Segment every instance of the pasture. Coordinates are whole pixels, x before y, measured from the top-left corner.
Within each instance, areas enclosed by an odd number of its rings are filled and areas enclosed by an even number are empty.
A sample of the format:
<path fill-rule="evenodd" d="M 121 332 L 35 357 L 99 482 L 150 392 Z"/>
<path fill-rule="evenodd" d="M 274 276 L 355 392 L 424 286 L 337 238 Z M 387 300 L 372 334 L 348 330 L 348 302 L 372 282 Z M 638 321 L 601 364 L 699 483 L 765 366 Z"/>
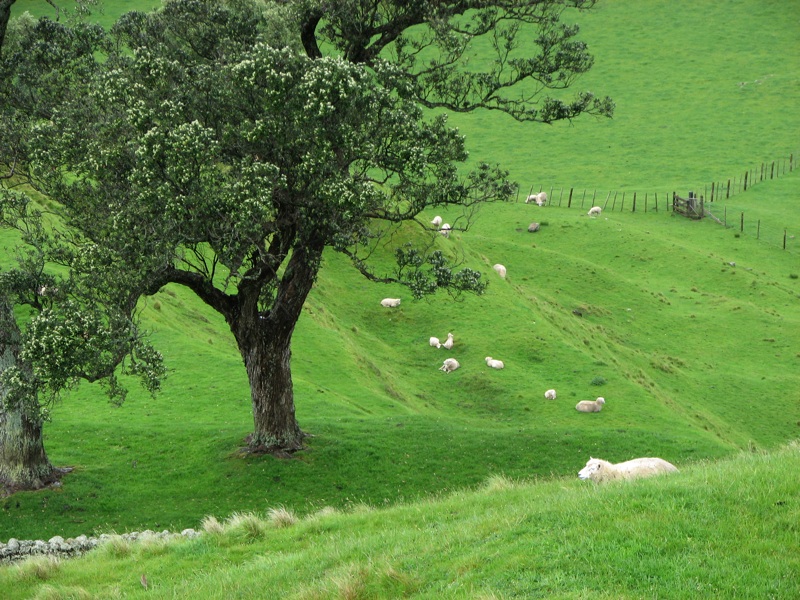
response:
<path fill-rule="evenodd" d="M 75 467 L 60 489 L 0 499 L 0 539 L 66 537 L 96 531 L 197 527 L 202 518 L 284 506 L 305 515 L 323 506 L 395 505 L 479 485 L 492 475 L 544 479 L 573 478 L 590 454 L 614 461 L 642 455 L 658 455 L 681 467 L 733 455 L 746 448 L 773 449 L 797 437 L 800 420 L 800 249 L 794 240 L 785 251 L 765 237 L 768 230 L 800 235 L 800 173 L 794 171 L 727 200 L 731 213 L 762 221 L 762 238 L 706 220 L 694 222 L 664 211 L 608 211 L 592 220 L 580 209 L 514 203 L 485 205 L 472 228 L 439 242 L 445 250 L 463 253 L 467 267 L 480 268 L 491 282 L 487 294 L 454 302 L 445 296 L 414 303 L 402 289 L 368 283 L 331 252 L 294 335 L 293 370 L 298 420 L 309 434 L 308 449 L 291 460 L 236 455 L 251 426 L 249 391 L 242 361 L 222 320 L 181 288 L 166 288 L 143 306 L 146 323 L 173 372 L 155 400 L 134 388 L 123 407 L 109 406 L 93 386 L 83 386 L 55 408 L 45 441 L 53 463 Z M 472 159 L 503 164 L 526 192 L 529 186 L 668 193 L 695 190 L 764 162 L 799 153 L 800 36 L 794 19 L 800 4 L 637 1 L 600 2 L 595 12 L 574 16 L 597 60 L 593 70 L 572 87 L 610 95 L 618 103 L 614 120 L 583 119 L 556 125 L 520 124 L 491 113 L 450 117 L 466 136 Z M 444 338 L 449 330 L 455 334 L 454 355 L 463 367 L 447 376 L 437 369 L 447 354 L 428 345 L 430 335 Z M 574 403 L 601 396 L 608 402 L 601 414 L 577 414 Z M 107 2 L 107 12 L 153 6 L 155 2 Z M 485 368 L 487 354 L 506 362 L 503 372 Z M 381 308 L 382 297 L 403 297 L 399 309 Z M 502 281 L 490 269 L 498 261 L 509 269 Z M 46 13 L 46 2 L 31 2 L 24 9 Z M 547 388 L 557 388 L 558 400 L 544 401 Z M 526 232 L 531 220 L 543 224 L 538 234 Z"/>

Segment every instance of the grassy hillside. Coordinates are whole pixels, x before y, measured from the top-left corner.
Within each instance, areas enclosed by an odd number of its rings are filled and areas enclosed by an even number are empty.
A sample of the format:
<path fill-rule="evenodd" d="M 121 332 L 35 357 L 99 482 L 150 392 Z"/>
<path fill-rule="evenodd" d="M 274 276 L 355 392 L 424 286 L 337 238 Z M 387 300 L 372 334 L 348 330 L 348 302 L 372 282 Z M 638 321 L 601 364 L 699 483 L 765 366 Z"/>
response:
<path fill-rule="evenodd" d="M 799 556 L 800 485 L 794 475 L 800 467 L 800 449 L 796 444 L 768 453 L 743 453 L 730 460 L 698 463 L 675 474 L 651 479 L 598 485 L 569 478 L 527 483 L 496 476 L 474 490 L 463 490 L 437 499 L 377 510 L 357 506 L 348 515 L 328 509 L 299 520 L 283 510 L 237 515 L 222 523 L 206 520 L 206 533 L 198 539 L 169 543 L 156 540 L 133 543 L 117 538 L 83 558 L 60 562 L 40 558 L 0 569 L 0 582 L 6 598 L 277 598 L 312 599 L 403 598 L 427 599 L 574 598 L 596 599 L 661 598 L 795 598 L 800 595 Z"/>
<path fill-rule="evenodd" d="M 292 354 L 299 424 L 314 437 L 294 461 L 238 457 L 236 451 L 251 427 L 249 391 L 240 357 L 222 320 L 182 289 L 169 287 L 147 302 L 143 315 L 173 372 L 156 400 L 134 389 L 121 409 L 107 405 L 98 391 L 87 385 L 65 399 L 47 429 L 47 448 L 54 463 L 76 467 L 61 489 L 0 499 L 0 538 L 70 536 L 96 531 L 196 527 L 205 515 L 225 516 L 283 505 L 305 515 L 321 507 L 392 504 L 477 485 L 495 473 L 514 478 L 573 476 L 591 454 L 615 461 L 638 455 L 659 455 L 683 467 L 751 447 L 772 448 L 797 437 L 800 420 L 800 249 L 791 238 L 786 252 L 766 232 L 799 231 L 797 170 L 728 200 L 731 222 L 746 212 L 746 230 L 679 218 L 666 211 L 609 211 L 592 220 L 578 206 L 487 205 L 471 230 L 440 241 L 443 249 L 463 252 L 468 265 L 485 271 L 492 282 L 486 294 L 455 303 L 445 296 L 414 303 L 402 289 L 369 284 L 331 253 L 296 331 Z M 618 104 L 616 119 L 544 126 L 516 124 L 491 114 L 454 119 L 467 136 L 473 158 L 504 163 L 523 185 L 657 192 L 685 191 L 797 150 L 800 36 L 792 18 L 799 4 L 646 2 L 602 2 L 597 12 L 577 17 L 598 60 L 595 69 L 576 86 L 612 95 Z M 454 355 L 464 367 L 448 376 L 437 370 L 446 354 L 427 345 L 429 335 L 444 337 L 449 330 L 456 336 Z M 578 415 L 575 402 L 604 395 L 607 408 L 595 415 Z M 384 310 L 378 303 L 385 296 L 403 297 L 400 309 Z M 484 367 L 487 354 L 507 362 L 500 373 Z M 489 267 L 499 261 L 508 267 L 508 278 L 500 281 Z M 542 393 L 554 386 L 558 400 L 547 403 Z M 526 233 L 533 220 L 543 223 L 539 234 Z M 750 224 L 762 220 L 761 240 Z"/>

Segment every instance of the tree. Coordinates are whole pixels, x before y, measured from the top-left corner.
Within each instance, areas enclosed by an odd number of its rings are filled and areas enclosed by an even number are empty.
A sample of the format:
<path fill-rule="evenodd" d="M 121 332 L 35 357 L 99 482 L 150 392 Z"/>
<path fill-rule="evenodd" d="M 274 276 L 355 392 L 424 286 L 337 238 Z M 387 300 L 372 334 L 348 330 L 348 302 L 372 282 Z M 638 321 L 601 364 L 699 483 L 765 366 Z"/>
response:
<path fill-rule="evenodd" d="M 558 23 L 566 2 L 446 2 L 308 1 L 272 3 L 243 0 L 170 0 L 159 12 L 126 14 L 112 29 L 103 57 L 71 78 L 67 98 L 50 117 L 30 129 L 29 173 L 36 186 L 63 207 L 66 225 L 80 233 L 84 271 L 114 270 L 105 280 L 121 298 L 137 299 L 171 283 L 185 286 L 224 317 L 236 341 L 249 376 L 255 429 L 247 440 L 250 451 L 291 452 L 302 448 L 304 434 L 296 421 L 290 367 L 292 333 L 316 278 L 326 247 L 347 255 L 358 270 L 373 281 L 403 283 L 416 298 L 443 289 L 453 293 L 480 292 L 486 287 L 478 272 L 457 266 L 432 230 L 420 227 L 420 245 L 396 247 L 396 268 L 379 270 L 370 259 L 376 247 L 432 207 L 459 207 L 465 211 L 458 224 L 466 229 L 471 209 L 485 202 L 510 199 L 516 188 L 501 169 L 484 163 L 464 174 L 458 166 L 468 158 L 464 140 L 443 115 L 427 116 L 424 107 L 466 111 L 482 108 L 503 111 L 520 120 L 550 122 L 587 113 L 610 114 L 611 103 L 584 93 L 571 102 L 549 99 L 531 104 L 545 89 L 565 87 L 592 63 L 583 44 L 572 40 L 578 29 Z M 499 57 L 487 71 L 475 70 L 466 62 L 472 42 L 487 35 Z M 528 59 L 515 58 L 517 36 L 525 27 L 537 27 L 539 55 Z M 523 94 L 508 95 L 518 84 L 531 83 Z"/>
<path fill-rule="evenodd" d="M 32 182 L 27 167 L 30 157 L 25 132 L 50 115 L 67 92 L 66 78 L 54 76 L 60 66 L 62 75 L 75 74 L 75 67 L 96 49 L 92 40 L 99 41 L 96 28 L 77 27 L 55 47 L 50 42 L 69 31 L 46 20 L 37 24 L 30 18 L 15 21 L 5 60 L 0 61 L 0 99 L 0 227 L 16 230 L 21 241 L 15 266 L 0 272 L 0 495 L 26 489 L 37 489 L 57 482 L 65 470 L 54 467 L 46 454 L 42 430 L 60 393 L 82 380 L 102 382 L 110 399 L 122 403 L 127 392 L 117 376 L 122 373 L 137 375 L 148 390 L 156 392 L 164 372 L 160 355 L 146 343 L 136 323 L 134 298 L 104 293 L 108 288 L 95 286 L 98 275 L 81 268 L 69 272 L 69 266 L 82 264 L 82 258 L 73 252 L 84 245 L 74 243 L 79 232 L 70 233 L 71 243 L 54 236 L 54 223 L 47 227 L 43 213 L 22 190 Z M 24 53 L 33 67 L 20 76 L 11 66 L 19 63 Z M 40 39 L 37 47 L 23 44 L 31 36 Z M 64 267 L 59 274 L 53 269 L 59 264 Z M 95 279 L 89 286 L 84 277 Z M 24 313 L 16 316 L 15 308 Z"/>

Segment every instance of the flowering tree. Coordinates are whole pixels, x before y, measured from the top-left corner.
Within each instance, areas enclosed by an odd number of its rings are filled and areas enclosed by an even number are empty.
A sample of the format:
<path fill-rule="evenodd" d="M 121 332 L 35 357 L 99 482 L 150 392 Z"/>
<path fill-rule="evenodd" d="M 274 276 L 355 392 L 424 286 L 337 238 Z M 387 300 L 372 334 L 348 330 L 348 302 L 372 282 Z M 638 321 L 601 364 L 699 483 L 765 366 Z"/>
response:
<path fill-rule="evenodd" d="M 441 290 L 481 293 L 485 285 L 477 271 L 456 268 L 428 229 L 419 227 L 421 245 L 396 247 L 396 268 L 379 271 L 369 259 L 377 244 L 433 207 L 457 207 L 465 211 L 459 226 L 468 227 L 470 210 L 484 202 L 510 199 L 517 188 L 500 168 L 483 163 L 467 173 L 460 165 L 468 158 L 464 141 L 443 115 L 425 116 L 424 107 L 458 110 L 498 109 L 520 120 L 550 122 L 587 113 L 610 114 L 612 105 L 585 92 L 570 102 L 541 97 L 545 89 L 566 87 L 592 63 L 583 44 L 572 40 L 578 29 L 559 24 L 565 5 L 589 6 L 591 2 L 420 2 L 360 0 L 336 1 L 170 0 L 156 13 L 127 13 L 103 40 L 103 56 L 72 69 L 64 99 L 47 117 L 29 125 L 25 143 L 25 163 L 30 181 L 60 205 L 82 262 L 69 265 L 75 273 L 114 273 L 104 279 L 116 306 L 153 293 L 168 283 L 183 285 L 224 317 L 240 349 L 250 383 L 255 426 L 247 441 L 250 451 L 291 452 L 302 447 L 304 435 L 296 421 L 290 367 L 292 333 L 328 248 L 346 255 L 360 272 L 372 280 L 405 284 L 416 298 Z M 487 70 L 474 69 L 467 61 L 474 41 L 487 36 L 498 58 Z M 516 35 L 523 30 L 536 32 L 536 57 L 516 58 Z M 23 50 L 13 68 L 24 77 L 33 53 Z"/>

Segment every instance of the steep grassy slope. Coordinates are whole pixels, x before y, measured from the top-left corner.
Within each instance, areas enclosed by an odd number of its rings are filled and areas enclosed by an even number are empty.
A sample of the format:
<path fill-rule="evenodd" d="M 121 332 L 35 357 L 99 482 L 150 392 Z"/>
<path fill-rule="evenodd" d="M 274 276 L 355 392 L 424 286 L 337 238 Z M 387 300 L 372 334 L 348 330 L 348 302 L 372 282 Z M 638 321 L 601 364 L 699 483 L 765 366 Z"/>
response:
<path fill-rule="evenodd" d="M 64 399 L 47 428 L 47 447 L 55 464 L 76 466 L 62 489 L 0 500 L 0 538 L 67 536 L 99 530 L 194 527 L 207 514 L 222 516 L 283 504 L 302 513 L 324 505 L 387 504 L 478 484 L 497 472 L 513 477 L 574 475 L 590 454 L 613 460 L 654 453 L 684 466 L 753 445 L 770 448 L 796 437 L 800 420 L 800 269 L 796 243 L 785 252 L 748 229 L 742 234 L 709 221 L 693 222 L 664 212 L 609 212 L 590 220 L 584 210 L 512 204 L 486 206 L 471 230 L 438 243 L 463 253 L 468 265 L 485 271 L 492 282 L 485 296 L 454 302 L 444 296 L 414 303 L 402 289 L 369 284 L 331 253 L 297 328 L 293 349 L 296 403 L 301 426 L 313 436 L 295 461 L 235 456 L 251 426 L 249 392 L 241 360 L 222 320 L 180 288 L 167 288 L 145 304 L 144 317 L 173 371 L 160 397 L 151 400 L 136 389 L 122 408 L 110 407 L 90 385 Z M 771 19 L 762 2 L 679 5 L 650 1 L 601 3 L 598 12 L 578 17 L 598 58 L 594 72 L 579 85 L 613 95 L 619 106 L 614 121 L 581 120 L 551 127 L 520 125 L 489 114 L 457 119 L 475 157 L 507 164 L 522 185 L 582 185 L 603 190 L 679 191 L 791 151 L 796 141 L 800 66 L 797 27 L 788 19 Z M 763 219 L 764 231 L 798 230 L 797 171 L 728 200 L 731 218 L 746 210 L 748 222 Z M 453 355 L 464 367 L 448 376 L 437 370 L 446 353 L 427 346 L 429 335 L 444 337 L 449 330 L 457 337 Z M 606 410 L 596 415 L 577 415 L 574 403 L 598 396 L 607 398 Z M 776 75 L 757 87 L 738 86 L 738 81 L 754 81 L 769 63 Z M 385 296 L 403 297 L 400 309 L 384 310 L 378 303 Z M 507 362 L 502 372 L 485 368 L 487 354 Z M 508 266 L 508 279 L 500 280 L 489 268 L 498 261 Z M 546 403 L 542 393 L 554 386 L 559 400 Z M 693 84 L 712 77 L 702 94 L 693 94 Z M 533 220 L 543 223 L 539 234 L 525 231 Z M 726 32 L 699 35 L 717 22 Z M 735 135 L 722 125 L 740 124 Z"/>
<path fill-rule="evenodd" d="M 793 475 L 800 467 L 800 450 L 796 444 L 770 453 L 743 453 L 730 460 L 692 465 L 673 475 L 604 485 L 561 479 L 545 482 L 517 482 L 495 477 L 476 490 L 455 493 L 439 499 L 374 511 L 361 506 L 350 515 L 324 511 L 298 522 L 283 510 L 271 515 L 238 515 L 222 524 L 207 520 L 207 533 L 199 539 L 168 544 L 155 540 L 132 544 L 118 538 L 83 558 L 57 563 L 40 559 L 0 569 L 0 582 L 6 598 L 291 598 L 295 599 L 394 598 L 644 598 L 796 598 L 800 593 L 798 546 L 800 542 L 800 486 Z"/>

